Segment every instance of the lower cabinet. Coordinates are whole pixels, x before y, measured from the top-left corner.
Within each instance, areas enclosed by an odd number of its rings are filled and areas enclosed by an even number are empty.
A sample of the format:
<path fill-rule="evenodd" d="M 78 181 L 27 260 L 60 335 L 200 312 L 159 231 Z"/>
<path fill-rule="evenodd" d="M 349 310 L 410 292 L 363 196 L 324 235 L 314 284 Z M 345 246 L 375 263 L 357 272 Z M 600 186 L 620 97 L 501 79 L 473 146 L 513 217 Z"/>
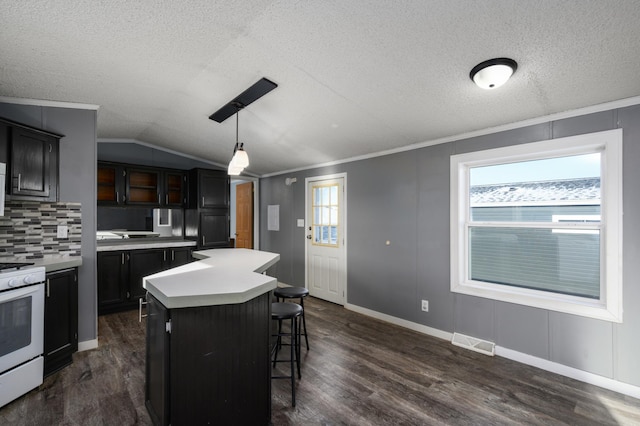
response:
<path fill-rule="evenodd" d="M 78 350 L 78 338 L 77 334 L 78 324 L 78 293 L 77 268 L 46 273 L 44 334 L 44 377 L 49 375 L 72 363 L 72 354 Z"/>
<path fill-rule="evenodd" d="M 140 297 L 144 298 L 146 291 L 142 286 L 142 279 L 146 276 L 193 261 L 191 256 L 192 250 L 191 246 L 161 249 L 144 249 L 121 251 L 112 251 L 98 252 L 97 260 L 98 268 L 98 311 L 99 315 L 130 309 L 138 307 Z"/>
<path fill-rule="evenodd" d="M 167 256 L 167 250 L 163 249 L 146 249 L 144 250 L 132 250 L 126 255 L 129 262 L 129 268 L 128 279 L 129 289 L 127 295 L 129 300 L 132 300 L 137 307 L 139 298 L 144 298 L 146 291 L 141 284 L 144 277 L 158 272 L 163 270 Z"/>
<path fill-rule="evenodd" d="M 205 306 L 168 309 L 150 293 L 147 298 L 147 327 L 145 375 L 145 404 L 154 425 L 199 425 L 204 424 L 227 425 L 270 425 L 271 409 L 271 370 L 270 359 L 271 291 L 244 303 L 227 305 Z"/>

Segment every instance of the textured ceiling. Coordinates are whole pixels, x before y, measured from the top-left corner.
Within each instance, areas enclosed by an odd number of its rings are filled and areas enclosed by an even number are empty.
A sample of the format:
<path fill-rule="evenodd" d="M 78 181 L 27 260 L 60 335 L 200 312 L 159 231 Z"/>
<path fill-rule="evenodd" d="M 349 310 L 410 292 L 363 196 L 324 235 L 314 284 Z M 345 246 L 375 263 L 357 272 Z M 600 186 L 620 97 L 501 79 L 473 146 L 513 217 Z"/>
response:
<path fill-rule="evenodd" d="M 240 137 L 252 161 L 248 172 L 262 175 L 379 152 L 564 111 L 640 95 L 640 3 L 636 0 L 523 0 L 308 1 L 226 1 L 88 0 L 64 1 L 0 0 L 0 96 L 82 103 L 98 105 L 98 139 L 133 139 L 221 164 L 229 163 L 235 139 L 235 119 L 218 124 L 207 117 L 263 76 L 280 86 L 239 113 Z M 506 85 L 492 92 L 477 88 L 468 77 L 469 70 L 479 62 L 495 57 L 511 57 L 519 63 L 518 71 Z"/>

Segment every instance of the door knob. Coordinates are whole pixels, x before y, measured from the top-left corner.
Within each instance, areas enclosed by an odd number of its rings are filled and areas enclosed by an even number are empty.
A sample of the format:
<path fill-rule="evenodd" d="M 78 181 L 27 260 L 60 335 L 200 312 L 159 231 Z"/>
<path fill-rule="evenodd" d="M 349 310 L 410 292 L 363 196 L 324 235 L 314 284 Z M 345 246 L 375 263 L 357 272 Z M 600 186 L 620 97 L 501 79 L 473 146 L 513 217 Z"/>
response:
<path fill-rule="evenodd" d="M 312 236 L 311 235 L 307 235 L 306 238 L 310 240 L 312 239 Z"/>

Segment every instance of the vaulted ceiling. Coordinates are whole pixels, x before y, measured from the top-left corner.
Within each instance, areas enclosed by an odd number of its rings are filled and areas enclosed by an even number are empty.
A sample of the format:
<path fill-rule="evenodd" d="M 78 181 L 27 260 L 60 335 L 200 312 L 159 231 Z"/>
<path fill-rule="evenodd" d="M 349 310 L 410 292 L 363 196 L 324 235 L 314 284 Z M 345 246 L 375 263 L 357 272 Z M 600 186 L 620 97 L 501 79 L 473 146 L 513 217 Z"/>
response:
<path fill-rule="evenodd" d="M 98 105 L 98 139 L 136 140 L 221 164 L 229 162 L 235 141 L 235 118 L 218 124 L 207 117 L 263 76 L 277 83 L 278 87 L 239 113 L 239 136 L 251 158 L 249 173 L 262 175 L 376 153 L 569 110 L 640 95 L 640 5 L 637 0 L 504 0 L 324 1 L 204 0 L 174 1 L 140 0 L 68 1 L 0 0 L 0 96 L 82 103 Z M 502 88 L 486 92 L 474 85 L 468 76 L 472 66 L 493 57 L 511 57 L 520 64 L 515 76 Z"/>

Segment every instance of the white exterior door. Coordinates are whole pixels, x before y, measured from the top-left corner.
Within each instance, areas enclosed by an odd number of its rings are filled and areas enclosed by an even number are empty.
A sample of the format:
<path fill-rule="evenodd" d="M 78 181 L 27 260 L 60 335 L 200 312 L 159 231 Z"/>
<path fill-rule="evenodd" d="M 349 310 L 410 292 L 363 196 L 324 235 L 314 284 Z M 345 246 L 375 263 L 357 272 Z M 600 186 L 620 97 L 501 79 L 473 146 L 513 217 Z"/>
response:
<path fill-rule="evenodd" d="M 346 175 L 342 174 L 325 177 L 307 178 L 306 183 L 306 267 L 307 287 L 311 295 L 337 304 L 344 305 L 346 301 L 346 194 L 345 186 Z"/>

